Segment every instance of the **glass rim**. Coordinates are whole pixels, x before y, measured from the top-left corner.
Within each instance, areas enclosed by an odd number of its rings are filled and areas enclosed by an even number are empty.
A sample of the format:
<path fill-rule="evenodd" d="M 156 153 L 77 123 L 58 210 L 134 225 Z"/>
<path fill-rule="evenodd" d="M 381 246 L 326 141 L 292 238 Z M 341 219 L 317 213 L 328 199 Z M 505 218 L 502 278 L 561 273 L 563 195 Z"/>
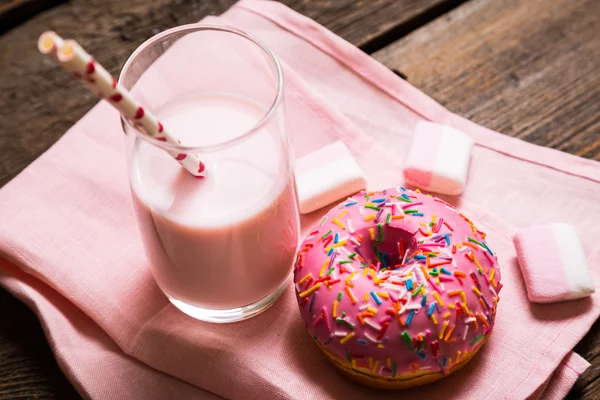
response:
<path fill-rule="evenodd" d="M 137 136 L 143 140 L 166 150 L 182 153 L 215 151 L 233 145 L 246 139 L 259 130 L 270 121 L 281 101 L 283 96 L 283 74 L 281 65 L 279 60 L 270 48 L 261 40 L 253 35 L 246 32 L 229 26 L 223 25 L 200 23 L 187 24 L 168 29 L 153 36 L 145 41 L 133 51 L 124 64 L 119 74 L 118 83 L 123 84 L 122 79 L 128 72 L 137 57 L 144 49 L 167 36 L 184 31 L 203 31 L 208 30 L 225 32 L 235 34 L 248 40 L 259 47 L 268 57 L 272 61 L 277 73 L 277 88 L 275 97 L 269 108 L 255 125 L 244 131 L 234 138 L 210 145 L 201 145 L 189 146 L 164 142 L 141 132 L 122 115 L 120 116 L 122 127 L 125 131 L 126 126 L 134 130 Z"/>

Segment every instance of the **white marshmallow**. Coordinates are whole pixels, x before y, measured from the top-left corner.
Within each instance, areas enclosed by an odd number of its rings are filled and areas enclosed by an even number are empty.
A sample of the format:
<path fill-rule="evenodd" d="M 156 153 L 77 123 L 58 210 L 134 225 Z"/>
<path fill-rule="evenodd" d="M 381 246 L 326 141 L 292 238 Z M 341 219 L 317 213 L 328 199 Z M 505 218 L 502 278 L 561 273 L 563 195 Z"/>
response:
<path fill-rule="evenodd" d="M 470 136 L 454 128 L 426 121 L 422 121 L 417 124 L 408 156 L 403 172 L 406 183 L 427 191 L 451 195 L 457 195 L 463 192 L 466 182 L 471 153 L 474 142 Z"/>
<path fill-rule="evenodd" d="M 354 194 L 366 188 L 366 180 L 364 174 L 345 145 L 338 141 L 296 160 L 295 172 L 300 212 L 306 214 L 316 210 L 344 197 Z"/>

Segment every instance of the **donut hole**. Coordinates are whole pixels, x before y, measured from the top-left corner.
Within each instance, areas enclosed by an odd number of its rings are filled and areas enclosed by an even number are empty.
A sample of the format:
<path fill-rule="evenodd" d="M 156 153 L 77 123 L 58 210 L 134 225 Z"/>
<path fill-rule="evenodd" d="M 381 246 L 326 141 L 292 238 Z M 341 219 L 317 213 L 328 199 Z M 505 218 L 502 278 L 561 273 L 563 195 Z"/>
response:
<path fill-rule="evenodd" d="M 381 237 L 379 226 L 368 227 L 357 230 L 354 235 L 357 239 L 362 234 L 362 240 L 360 246 L 356 246 L 356 251 L 367 263 L 375 265 L 381 261 L 381 268 L 393 268 L 397 265 L 401 264 L 405 254 L 412 254 L 417 247 L 418 243 L 412 233 L 403 229 L 385 224 L 381 224 Z M 400 254 L 401 250 L 404 253 Z"/>

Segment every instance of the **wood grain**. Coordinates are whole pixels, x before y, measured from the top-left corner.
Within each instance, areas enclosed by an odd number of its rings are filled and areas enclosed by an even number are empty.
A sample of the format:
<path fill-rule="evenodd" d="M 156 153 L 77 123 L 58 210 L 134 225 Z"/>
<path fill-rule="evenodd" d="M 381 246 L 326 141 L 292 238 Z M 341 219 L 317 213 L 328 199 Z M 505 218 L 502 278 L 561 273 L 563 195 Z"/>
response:
<path fill-rule="evenodd" d="M 493 1 L 473 0 L 376 53 L 374 57 L 391 68 L 397 68 L 406 74 L 410 82 L 451 110 L 480 124 L 506 134 L 537 144 L 554 148 L 591 159 L 600 160 L 600 2 L 596 0 L 530 0 L 526 2 L 518 0 Z"/>
<path fill-rule="evenodd" d="M 79 398 L 77 393 L 60 370 L 45 339 L 44 334 L 34 313 L 25 305 L 4 290 L 0 288 L 0 400 L 9 399 L 28 399 L 32 398 L 49 399 L 68 399 Z"/>
<path fill-rule="evenodd" d="M 37 14 L 58 4 L 67 1 L 65 0 L 0 0 L 0 34 L 1 34 L 19 25 L 19 24 Z"/>
<path fill-rule="evenodd" d="M 279 0 L 290 7 L 314 20 L 365 51 L 370 53 L 392 42 L 429 21 L 467 1 L 465 0 Z"/>
<path fill-rule="evenodd" d="M 573 350 L 591 363 L 591 367 L 582 374 L 567 397 L 566 400 L 586 399 L 593 400 L 600 399 L 600 319 L 592 327 L 589 332 Z"/>

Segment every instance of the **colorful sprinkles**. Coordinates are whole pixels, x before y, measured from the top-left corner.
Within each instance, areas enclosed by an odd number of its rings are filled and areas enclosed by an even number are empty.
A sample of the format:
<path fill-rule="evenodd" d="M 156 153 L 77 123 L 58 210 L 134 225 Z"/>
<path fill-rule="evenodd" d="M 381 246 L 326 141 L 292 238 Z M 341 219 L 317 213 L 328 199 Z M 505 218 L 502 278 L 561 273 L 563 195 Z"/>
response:
<path fill-rule="evenodd" d="M 369 374 L 394 378 L 427 369 L 446 375 L 453 366 L 477 349 L 493 328 L 501 284 L 497 257 L 486 241 L 486 235 L 467 218 L 443 200 L 400 187 L 380 192 L 362 192 L 340 204 L 325 216 L 301 246 L 294 269 L 294 279 L 301 310 L 313 338 L 354 368 Z M 308 267 L 318 262 L 317 269 Z"/>

